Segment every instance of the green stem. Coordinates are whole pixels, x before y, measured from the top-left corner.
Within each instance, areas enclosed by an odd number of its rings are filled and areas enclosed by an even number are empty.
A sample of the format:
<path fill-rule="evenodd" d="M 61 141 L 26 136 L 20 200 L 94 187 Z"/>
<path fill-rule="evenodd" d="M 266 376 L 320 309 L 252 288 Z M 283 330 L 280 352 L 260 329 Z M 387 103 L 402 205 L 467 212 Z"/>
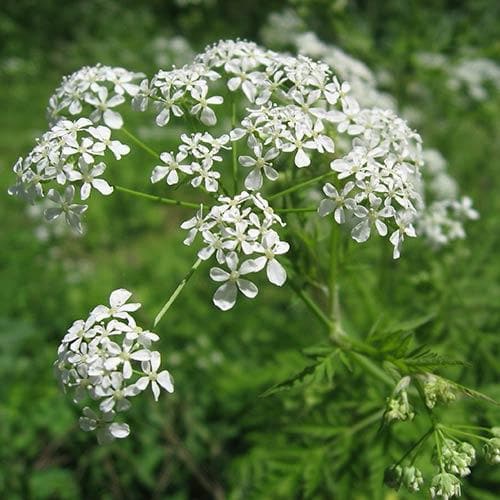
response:
<path fill-rule="evenodd" d="M 164 198 L 159 196 L 149 194 L 127 188 L 115 184 L 114 189 L 118 191 L 142 198 L 150 200 L 155 201 L 169 205 L 180 206 L 188 208 L 199 208 L 200 204 L 182 201 L 168 198 Z"/>
<path fill-rule="evenodd" d="M 351 357 L 361 365 L 366 371 L 370 373 L 375 377 L 388 386 L 392 388 L 394 387 L 394 382 L 392 378 L 388 375 L 387 375 L 385 371 L 380 368 L 368 358 L 361 354 L 355 352 L 351 352 Z"/>
<path fill-rule="evenodd" d="M 321 180 L 333 175 L 337 173 L 332 171 L 302 182 L 294 185 L 284 190 L 274 194 L 268 197 L 268 200 L 272 200 L 279 197 L 289 194 L 302 189 L 316 183 Z"/>
<path fill-rule="evenodd" d="M 412 447 L 408 450 L 406 452 L 395 465 L 396 466 L 400 465 L 404 460 L 407 457 L 418 447 L 434 432 L 434 428 L 432 426 Z"/>
<path fill-rule="evenodd" d="M 471 438 L 480 440 L 486 442 L 490 441 L 489 440 L 479 435 L 466 432 L 454 428 L 441 425 L 439 426 L 447 432 L 452 434 L 456 434 L 466 436 Z"/>
<path fill-rule="evenodd" d="M 340 320 L 339 288 L 338 281 L 338 258 L 339 236 L 339 232 L 334 222 L 332 223 L 330 241 L 330 257 L 328 281 L 328 314 L 332 323 L 332 328 L 329 334 L 334 338 L 338 336 L 339 332 Z"/>
<path fill-rule="evenodd" d="M 291 280 L 288 281 L 292 289 L 310 310 L 320 321 L 327 329 L 330 333 L 332 326 L 332 322 L 316 303 L 311 298 L 307 293 Z M 379 351 L 361 341 L 355 339 L 342 337 L 336 337 L 331 339 L 332 342 L 340 348 L 346 350 L 355 351 L 363 355 L 377 355 Z M 394 384 L 391 378 L 378 368 L 369 360 L 365 358 L 365 363 L 371 364 L 373 372 L 378 371 L 378 376 L 380 379 L 382 373 L 384 378 L 384 382 L 393 386 Z"/>
<path fill-rule="evenodd" d="M 462 429 L 476 430 L 491 433 L 491 428 L 481 427 L 482 426 L 465 425 L 459 424 L 454 426 L 457 428 Z"/>
<path fill-rule="evenodd" d="M 376 422 L 383 416 L 384 410 L 380 410 L 372 414 L 361 420 L 348 429 L 346 433 L 351 435 L 356 433 L 373 423 Z"/>
<path fill-rule="evenodd" d="M 187 283 L 191 277 L 200 265 L 202 260 L 198 258 L 185 276 L 174 291 L 160 311 L 155 318 L 154 323 L 155 328 L 159 322 L 169 309 L 172 305 Z"/>
<path fill-rule="evenodd" d="M 414 379 L 415 381 L 415 385 L 417 389 L 432 426 L 436 447 L 437 454 L 440 468 L 441 472 L 445 471 L 442 456 L 441 443 L 441 439 L 443 439 L 443 436 L 440 430 L 440 426 L 435 415 L 429 407 L 427 406 L 426 401 L 425 392 L 421 383 L 418 379 Z"/>
<path fill-rule="evenodd" d="M 149 154 L 153 156 L 157 159 L 160 157 L 160 154 L 156 152 L 148 146 L 137 137 L 129 131 L 124 127 L 123 126 L 121 130 L 122 130 L 124 134 L 128 136 L 128 137 L 145 151 Z"/>
<path fill-rule="evenodd" d="M 280 213 L 306 213 L 317 212 L 317 207 L 305 207 L 301 208 L 278 208 L 274 209 L 275 212 Z"/>
<path fill-rule="evenodd" d="M 330 320 L 313 300 L 309 297 L 305 291 L 300 288 L 291 280 L 289 280 L 290 285 L 293 290 L 304 303 L 310 310 L 320 321 L 323 324 L 329 329 L 330 329 L 332 325 Z"/>

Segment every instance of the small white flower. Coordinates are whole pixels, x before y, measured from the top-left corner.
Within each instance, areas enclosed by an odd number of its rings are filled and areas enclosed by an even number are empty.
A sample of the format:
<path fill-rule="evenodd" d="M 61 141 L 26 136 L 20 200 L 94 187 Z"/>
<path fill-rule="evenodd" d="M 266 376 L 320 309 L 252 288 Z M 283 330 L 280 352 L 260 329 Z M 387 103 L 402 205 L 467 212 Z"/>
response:
<path fill-rule="evenodd" d="M 166 369 L 158 373 L 161 362 L 161 358 L 160 353 L 155 351 L 151 353 L 151 359 L 141 364 L 143 373 L 146 375 L 137 380 L 136 385 L 143 392 L 148 386 L 150 382 L 155 401 L 158 401 L 160 393 L 160 387 L 170 393 L 174 392 L 174 389 L 170 374 Z"/>
<path fill-rule="evenodd" d="M 101 162 L 92 167 L 84 162 L 82 157 L 79 162 L 79 170 L 74 170 L 69 173 L 69 178 L 72 182 L 80 180 L 83 181 L 80 192 L 81 199 L 85 200 L 89 198 L 92 187 L 93 187 L 103 195 L 110 195 L 113 191 L 113 187 L 109 185 L 107 180 L 97 178 L 104 173 L 106 166 L 103 162 Z"/>
<path fill-rule="evenodd" d="M 95 138 L 102 144 L 111 151 L 117 160 L 119 160 L 130 152 L 130 148 L 128 145 L 124 144 L 117 140 L 111 140 L 111 131 L 108 127 L 102 126 L 96 127 L 89 127 L 89 133 Z"/>
<path fill-rule="evenodd" d="M 116 411 L 125 411 L 130 408 L 131 404 L 127 397 L 132 397 L 138 394 L 139 390 L 134 384 L 127 386 L 124 385 L 124 378 L 120 372 L 113 372 L 110 377 L 111 385 L 106 389 L 100 386 L 96 387 L 96 395 L 101 398 L 104 398 L 99 405 L 99 409 L 103 412 L 110 412 L 116 408 Z"/>
<path fill-rule="evenodd" d="M 103 412 L 100 416 L 89 407 L 85 407 L 83 410 L 83 416 L 79 418 L 80 428 L 86 432 L 97 431 L 97 437 L 99 444 L 104 444 L 116 439 L 126 438 L 130 433 L 130 429 L 127 423 L 118 423 L 112 421 L 115 415 L 115 411 Z"/>
<path fill-rule="evenodd" d="M 380 236 L 385 236 L 388 230 L 383 218 L 389 218 L 394 216 L 394 208 L 391 206 L 384 206 L 380 209 L 381 200 L 374 197 L 371 208 L 368 209 L 360 204 L 354 210 L 354 215 L 361 220 L 352 230 L 351 234 L 353 239 L 359 243 L 367 241 L 370 236 L 372 226 L 374 225 L 377 231 Z"/>
<path fill-rule="evenodd" d="M 117 289 L 110 294 L 109 301 L 110 306 L 98 305 L 92 310 L 91 315 L 96 321 L 101 321 L 110 317 L 123 319 L 127 319 L 130 317 L 129 313 L 135 311 L 141 307 L 141 304 L 137 303 L 127 303 L 132 294 L 132 293 L 125 289 Z"/>
<path fill-rule="evenodd" d="M 246 188 L 252 191 L 256 191 L 261 189 L 263 182 L 262 171 L 269 180 L 274 181 L 278 179 L 278 173 L 272 166 L 271 160 L 273 160 L 278 157 L 279 151 L 275 148 L 270 148 L 264 155 L 263 152 L 262 144 L 256 141 L 253 147 L 253 151 L 255 158 L 248 156 L 241 156 L 237 159 L 243 167 L 253 168 L 245 179 L 244 183 Z"/>
<path fill-rule="evenodd" d="M 223 98 L 220 96 L 214 96 L 207 98 L 208 87 L 205 85 L 201 87 L 194 87 L 191 92 L 192 97 L 197 103 L 191 108 L 190 112 L 194 115 L 200 114 L 200 119 L 203 124 L 210 126 L 215 125 L 217 121 L 216 115 L 209 105 L 219 105 L 223 103 Z"/>
<path fill-rule="evenodd" d="M 320 216 L 324 217 L 333 212 L 335 221 L 339 224 L 343 224 L 345 221 L 344 207 L 351 211 L 356 207 L 356 203 L 353 198 L 347 198 L 347 195 L 351 192 L 355 185 L 353 181 L 348 181 L 345 185 L 340 193 L 337 190 L 332 184 L 326 183 L 323 188 L 323 191 L 328 198 L 321 201 L 318 210 Z"/>
<path fill-rule="evenodd" d="M 123 125 L 123 119 L 119 113 L 110 108 L 116 107 L 125 102 L 125 98 L 120 94 L 116 94 L 108 98 L 108 91 L 106 87 L 100 87 L 96 94 L 97 95 L 90 94 L 85 97 L 86 102 L 97 108 L 90 114 L 90 118 L 95 124 L 102 119 L 107 126 L 113 129 L 120 129 Z"/>
<path fill-rule="evenodd" d="M 214 304 L 222 310 L 225 311 L 230 309 L 235 306 L 238 288 L 247 298 L 253 298 L 258 294 L 258 289 L 256 285 L 250 281 L 240 277 L 255 271 L 255 263 L 251 260 L 245 261 L 238 267 L 238 255 L 234 252 L 230 252 L 226 257 L 226 264 L 230 271 L 228 272 L 217 267 L 211 268 L 210 273 L 211 279 L 217 282 L 225 282 L 216 291 L 213 298 Z"/>
<path fill-rule="evenodd" d="M 44 214 L 47 220 L 51 221 L 57 218 L 62 214 L 64 214 L 67 223 L 80 234 L 83 230 L 81 223 L 81 215 L 87 210 L 88 206 L 86 205 L 72 204 L 75 192 L 75 188 L 71 185 L 66 187 L 63 197 L 58 192 L 51 188 L 46 196 L 58 206 L 50 208 L 45 210 Z"/>
<path fill-rule="evenodd" d="M 187 154 L 181 151 L 175 157 L 173 153 L 164 152 L 160 156 L 160 158 L 165 165 L 159 165 L 154 168 L 151 177 L 151 182 L 156 183 L 166 177 L 166 181 L 168 185 L 176 185 L 179 181 L 178 171 L 188 174 L 192 174 L 192 169 L 190 165 L 186 165 L 181 163 L 187 156 Z"/>
<path fill-rule="evenodd" d="M 192 171 L 194 176 L 191 181 L 191 185 L 196 188 L 200 186 L 203 182 L 205 189 L 209 192 L 217 192 L 219 185 L 218 180 L 221 176 L 220 172 L 211 170 L 211 162 L 207 161 L 203 161 L 201 165 L 198 163 L 192 163 Z"/>
<path fill-rule="evenodd" d="M 278 286 L 282 286 L 286 282 L 287 274 L 285 268 L 277 261 L 276 256 L 285 254 L 289 251 L 290 245 L 286 242 L 280 241 L 279 236 L 275 231 L 269 231 L 262 239 L 262 243 L 254 250 L 258 253 L 263 253 L 264 255 L 255 259 L 254 259 L 256 271 L 259 271 L 266 267 L 267 276 L 270 282 Z"/>
<path fill-rule="evenodd" d="M 106 349 L 110 356 L 105 360 L 104 365 L 106 369 L 111 371 L 116 370 L 118 366 L 122 365 L 122 370 L 123 378 L 127 379 L 131 378 L 133 371 L 131 361 L 148 361 L 151 356 L 151 352 L 147 349 L 136 349 L 139 345 L 129 337 L 124 340 L 121 346 L 114 342 L 109 341 L 106 346 Z"/>

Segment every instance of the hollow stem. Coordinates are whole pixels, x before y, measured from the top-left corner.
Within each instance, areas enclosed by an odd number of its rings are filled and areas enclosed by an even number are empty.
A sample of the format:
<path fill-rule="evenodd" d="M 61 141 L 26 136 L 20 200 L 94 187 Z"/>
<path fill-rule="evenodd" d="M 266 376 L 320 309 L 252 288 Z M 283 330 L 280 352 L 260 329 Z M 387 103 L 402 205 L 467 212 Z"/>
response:
<path fill-rule="evenodd" d="M 148 146 L 136 136 L 129 131 L 124 127 L 122 127 L 121 130 L 124 134 L 145 151 L 149 154 L 157 159 L 161 156 L 161 155 Z"/>
<path fill-rule="evenodd" d="M 476 439 L 481 441 L 488 442 L 489 440 L 480 435 L 462 431 L 458 429 L 441 425 L 439 426 L 446 431 L 446 432 L 451 434 L 460 435 L 471 438 L 472 439 Z"/>
<path fill-rule="evenodd" d="M 323 325 L 330 329 L 332 325 L 330 320 L 324 313 L 318 305 L 309 296 L 305 291 L 292 281 L 290 280 L 289 282 L 292 289 L 308 308 L 320 321 Z"/>
<path fill-rule="evenodd" d="M 176 288 L 155 318 L 154 321 L 155 328 L 159 322 L 169 309 L 179 295 L 190 279 L 202 262 L 202 260 L 198 258 Z"/>
<path fill-rule="evenodd" d="M 414 445 L 409 448 L 395 465 L 396 466 L 400 465 L 411 453 L 427 440 L 427 439 L 434 431 L 435 430 L 431 427 L 428 431 L 421 436 L 421 437 Z"/>
<path fill-rule="evenodd" d="M 275 212 L 280 213 L 308 213 L 317 212 L 317 207 L 305 207 L 301 208 L 278 208 L 274 209 Z"/>
<path fill-rule="evenodd" d="M 339 228 L 332 222 L 330 241 L 330 257 L 328 277 L 328 315 L 330 318 L 332 325 L 330 332 L 330 336 L 334 338 L 341 334 L 340 319 L 339 286 L 338 279 L 339 238 Z"/>
<path fill-rule="evenodd" d="M 114 189 L 118 191 L 138 197 L 158 202 L 169 205 L 186 207 L 187 208 L 199 208 L 201 204 L 166 198 L 162 197 L 145 193 L 127 188 L 119 185 L 115 185 Z"/>
<path fill-rule="evenodd" d="M 321 175 L 302 182 L 296 184 L 284 190 L 274 194 L 268 197 L 268 200 L 272 200 L 300 190 L 304 188 L 312 185 L 323 179 L 327 178 L 337 173 L 332 171 Z"/>

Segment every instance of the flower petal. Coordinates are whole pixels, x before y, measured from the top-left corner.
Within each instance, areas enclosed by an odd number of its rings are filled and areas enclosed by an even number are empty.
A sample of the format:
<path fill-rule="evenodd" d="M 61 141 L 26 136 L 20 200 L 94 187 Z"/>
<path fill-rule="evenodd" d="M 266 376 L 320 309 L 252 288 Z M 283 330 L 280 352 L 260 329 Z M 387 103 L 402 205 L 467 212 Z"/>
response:
<path fill-rule="evenodd" d="M 234 305 L 236 301 L 237 292 L 237 288 L 234 282 L 227 282 L 218 288 L 214 295 L 213 299 L 213 303 L 219 308 L 224 311 L 231 309 Z"/>

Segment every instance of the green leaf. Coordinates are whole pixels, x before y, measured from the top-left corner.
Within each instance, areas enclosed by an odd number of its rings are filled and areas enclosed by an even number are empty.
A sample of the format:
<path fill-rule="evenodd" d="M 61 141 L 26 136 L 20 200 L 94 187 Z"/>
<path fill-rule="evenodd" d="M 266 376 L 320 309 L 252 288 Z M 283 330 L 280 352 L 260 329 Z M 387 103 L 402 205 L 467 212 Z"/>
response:
<path fill-rule="evenodd" d="M 316 363 L 311 364 L 302 369 L 302 370 L 284 381 L 274 385 L 261 394 L 260 397 L 266 397 L 285 390 L 289 390 L 293 387 L 309 384 L 314 382 L 318 384 L 325 383 L 323 382 L 331 383 L 333 380 L 335 369 L 335 359 L 338 353 L 338 349 L 333 350 L 333 352 L 331 347 L 328 354 L 323 356 L 318 356 Z"/>
<path fill-rule="evenodd" d="M 450 380 L 444 379 L 449 383 L 463 393 L 468 396 L 475 399 L 479 399 L 495 405 L 500 407 L 500 403 L 494 399 L 478 391 L 474 390 L 462 385 Z"/>
<path fill-rule="evenodd" d="M 440 367 L 458 365 L 467 365 L 467 363 L 460 360 L 456 360 L 444 357 L 430 350 L 427 346 L 423 345 L 418 347 L 410 353 L 402 360 L 405 364 L 408 370 L 413 373 L 418 373 L 424 371 L 433 371 Z"/>

